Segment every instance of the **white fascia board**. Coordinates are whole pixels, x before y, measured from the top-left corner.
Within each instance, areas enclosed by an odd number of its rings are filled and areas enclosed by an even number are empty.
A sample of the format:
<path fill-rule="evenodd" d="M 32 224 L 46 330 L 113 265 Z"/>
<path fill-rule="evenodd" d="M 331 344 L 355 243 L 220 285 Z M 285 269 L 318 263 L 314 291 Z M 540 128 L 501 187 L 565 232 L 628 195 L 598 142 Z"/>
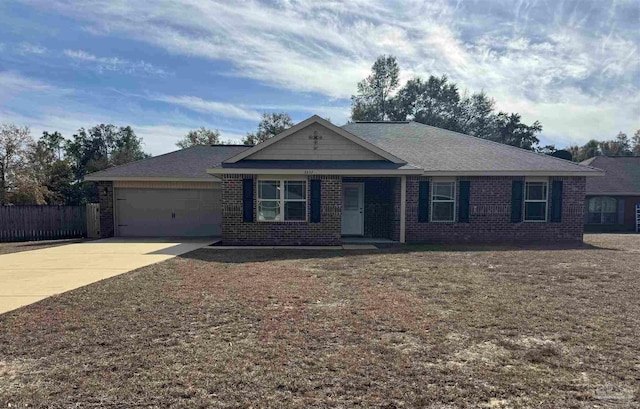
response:
<path fill-rule="evenodd" d="M 181 178 L 159 177 L 125 177 L 121 176 L 117 177 L 101 176 L 87 176 L 83 179 L 86 181 L 145 181 L 168 182 L 203 182 L 220 183 L 221 181 L 220 179 L 214 176 L 210 177 L 194 178 Z"/>
<path fill-rule="evenodd" d="M 424 176 L 438 177 L 445 176 L 525 176 L 552 177 L 567 176 L 602 177 L 604 176 L 604 172 L 587 171 L 423 171 Z"/>
<path fill-rule="evenodd" d="M 208 173 L 216 175 L 225 174 L 260 174 L 283 175 L 334 175 L 357 176 L 367 176 L 372 175 L 381 176 L 422 175 L 423 170 L 419 169 L 389 170 L 385 169 L 299 169 L 268 169 L 246 168 L 214 168 L 206 170 Z"/>

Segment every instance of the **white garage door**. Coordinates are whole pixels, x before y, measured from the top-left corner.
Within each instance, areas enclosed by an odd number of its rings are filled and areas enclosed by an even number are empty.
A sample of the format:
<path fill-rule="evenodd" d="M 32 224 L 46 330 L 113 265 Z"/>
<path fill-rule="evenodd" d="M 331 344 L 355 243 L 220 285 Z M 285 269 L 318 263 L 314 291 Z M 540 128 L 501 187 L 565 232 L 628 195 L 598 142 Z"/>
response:
<path fill-rule="evenodd" d="M 135 236 L 139 237 L 200 236 L 219 236 L 221 232 L 221 191 L 217 189 L 153 189 L 131 188 L 116 188 L 116 210 L 117 232 L 118 236 L 129 237 Z"/>

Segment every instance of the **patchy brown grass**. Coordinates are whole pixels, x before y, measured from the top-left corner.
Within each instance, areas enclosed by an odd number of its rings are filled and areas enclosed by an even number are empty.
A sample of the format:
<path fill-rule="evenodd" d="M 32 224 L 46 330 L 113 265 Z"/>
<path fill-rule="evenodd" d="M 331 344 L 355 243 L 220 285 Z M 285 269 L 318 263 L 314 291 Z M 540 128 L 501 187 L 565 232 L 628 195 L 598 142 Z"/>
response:
<path fill-rule="evenodd" d="M 0 255 L 25 251 L 35 250 L 44 248 L 53 247 L 69 244 L 82 242 L 85 239 L 63 239 L 59 240 L 45 240 L 39 241 L 17 242 L 0 242 Z"/>
<path fill-rule="evenodd" d="M 320 407 L 439 408 L 468 407 L 506 408 L 611 407 L 640 407 L 640 237 L 631 235 L 589 235 L 587 246 L 572 249 L 491 247 L 487 248 L 421 246 L 366 252 L 202 250 L 73 291 L 0 316 L 0 406 L 27 404 L 31 407 L 259 407 L 292 408 Z"/>

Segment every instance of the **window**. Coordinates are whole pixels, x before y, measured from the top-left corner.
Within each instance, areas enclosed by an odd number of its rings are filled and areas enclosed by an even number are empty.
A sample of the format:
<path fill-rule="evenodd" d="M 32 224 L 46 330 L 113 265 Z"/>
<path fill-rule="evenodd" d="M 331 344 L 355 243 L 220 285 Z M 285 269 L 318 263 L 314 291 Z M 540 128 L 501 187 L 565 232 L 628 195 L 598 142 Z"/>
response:
<path fill-rule="evenodd" d="M 612 197 L 593 197 L 588 200 L 587 217 L 587 224 L 617 224 L 617 200 Z"/>
<path fill-rule="evenodd" d="M 547 221 L 548 195 L 548 182 L 544 181 L 536 182 L 530 182 L 525 182 L 524 207 L 524 222 L 543 222 Z"/>
<path fill-rule="evenodd" d="M 306 180 L 258 180 L 258 195 L 257 204 L 259 221 L 305 221 L 307 216 L 306 214 L 307 204 L 306 200 L 307 192 Z"/>
<path fill-rule="evenodd" d="M 433 183 L 431 199 L 431 219 L 435 222 L 451 222 L 455 221 L 455 181 L 445 182 L 436 182 Z"/>

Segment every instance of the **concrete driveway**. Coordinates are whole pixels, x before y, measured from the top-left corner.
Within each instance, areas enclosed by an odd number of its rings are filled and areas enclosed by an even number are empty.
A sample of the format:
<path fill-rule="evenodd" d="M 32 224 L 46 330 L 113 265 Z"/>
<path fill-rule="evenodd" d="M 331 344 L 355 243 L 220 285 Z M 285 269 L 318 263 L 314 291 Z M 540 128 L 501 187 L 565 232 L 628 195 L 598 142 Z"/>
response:
<path fill-rule="evenodd" d="M 83 243 L 79 243 L 30 251 L 0 255 L 0 314 L 35 302 L 55 294 L 64 292 L 107 278 L 112 277 L 145 266 L 172 258 L 207 245 L 215 241 L 214 239 L 198 239 L 176 240 L 154 239 L 135 240 L 125 239 L 105 239 Z"/>

